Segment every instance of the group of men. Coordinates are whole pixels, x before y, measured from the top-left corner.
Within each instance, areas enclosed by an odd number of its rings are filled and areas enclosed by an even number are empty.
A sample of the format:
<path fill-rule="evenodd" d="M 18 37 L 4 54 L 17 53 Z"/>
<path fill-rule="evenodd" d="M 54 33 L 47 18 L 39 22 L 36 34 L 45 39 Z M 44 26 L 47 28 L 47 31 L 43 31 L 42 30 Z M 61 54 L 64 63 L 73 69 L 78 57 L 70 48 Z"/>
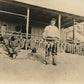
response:
<path fill-rule="evenodd" d="M 11 36 L 7 39 L 4 39 L 4 37 L 1 38 L 3 38 L 4 50 L 7 51 L 10 58 L 15 59 L 18 54 L 18 53 L 21 49 L 23 47 L 23 43 L 22 39 L 21 39 L 16 36 Z"/>
<path fill-rule="evenodd" d="M 60 33 L 58 29 L 55 25 L 56 23 L 56 19 L 54 18 L 52 18 L 51 22 L 50 20 L 50 25 L 46 26 L 43 33 L 43 40 L 45 40 L 47 42 L 54 42 L 59 40 L 60 38 Z M 8 39 L 8 44 L 6 44 L 5 40 L 4 43 L 9 55 L 10 55 L 10 56 L 12 59 L 15 54 L 17 57 L 17 51 L 21 49 L 20 42 L 20 40 L 15 36 L 10 36 L 12 37 Z M 54 56 L 58 55 L 57 54 L 57 51 L 54 50 L 54 44 L 52 47 L 52 51 L 50 47 L 48 49 L 48 53 L 47 51 L 46 53 L 45 58 L 45 63 L 48 64 L 47 60 L 46 59 L 47 58 L 51 55 L 49 54 L 47 54 L 51 52 L 52 58 L 52 64 L 55 65 L 56 65 L 56 61 L 55 63 L 54 59 L 55 61 Z M 46 46 L 46 52 L 47 50 L 47 48 Z"/>

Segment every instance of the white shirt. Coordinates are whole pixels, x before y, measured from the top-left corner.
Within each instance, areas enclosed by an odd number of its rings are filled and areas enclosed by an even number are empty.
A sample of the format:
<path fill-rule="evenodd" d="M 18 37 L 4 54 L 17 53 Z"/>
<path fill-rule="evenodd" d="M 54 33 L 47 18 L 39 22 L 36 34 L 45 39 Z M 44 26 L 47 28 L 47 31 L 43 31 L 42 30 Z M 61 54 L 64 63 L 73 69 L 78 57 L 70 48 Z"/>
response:
<path fill-rule="evenodd" d="M 3 37 L 5 34 L 6 28 L 8 27 L 4 26 L 1 26 L 1 33 Z"/>
<path fill-rule="evenodd" d="M 43 34 L 43 38 L 52 37 L 53 38 L 57 38 L 55 37 L 60 38 L 60 33 L 57 27 L 55 26 L 49 25 L 45 27 Z"/>

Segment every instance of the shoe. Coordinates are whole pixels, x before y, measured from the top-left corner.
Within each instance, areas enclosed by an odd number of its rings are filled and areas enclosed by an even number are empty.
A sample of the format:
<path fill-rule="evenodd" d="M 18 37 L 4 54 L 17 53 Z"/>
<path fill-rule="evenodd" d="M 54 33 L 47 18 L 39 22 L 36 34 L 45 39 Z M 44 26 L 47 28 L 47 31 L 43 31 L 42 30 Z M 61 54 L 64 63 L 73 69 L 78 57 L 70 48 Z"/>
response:
<path fill-rule="evenodd" d="M 58 65 L 55 63 L 53 63 L 53 65 Z"/>
<path fill-rule="evenodd" d="M 17 58 L 16 57 L 15 53 L 13 56 L 13 59 Z"/>
<path fill-rule="evenodd" d="M 13 53 L 9 54 L 9 57 L 13 58 L 13 54 L 11 54 Z"/>
<path fill-rule="evenodd" d="M 47 65 L 48 64 L 46 61 L 43 63 Z"/>
<path fill-rule="evenodd" d="M 57 64 L 55 63 L 54 60 L 53 58 L 52 64 L 55 65 Z"/>

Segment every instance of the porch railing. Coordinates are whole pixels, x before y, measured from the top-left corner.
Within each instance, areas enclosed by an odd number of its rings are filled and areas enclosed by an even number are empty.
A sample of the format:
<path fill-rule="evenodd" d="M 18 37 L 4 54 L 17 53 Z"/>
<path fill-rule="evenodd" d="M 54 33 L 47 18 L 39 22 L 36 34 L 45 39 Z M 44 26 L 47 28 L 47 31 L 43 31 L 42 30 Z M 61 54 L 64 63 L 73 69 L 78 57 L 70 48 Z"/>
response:
<path fill-rule="evenodd" d="M 38 40 L 40 39 L 31 39 L 29 40 L 28 41 L 28 47 L 30 45 L 31 48 L 35 48 L 34 47 L 38 49 L 39 48 L 43 48 L 44 50 L 47 44 L 48 46 L 48 47 L 53 45 L 54 44 L 55 44 L 55 49 L 58 49 L 55 51 L 59 52 L 63 52 L 73 54 L 84 55 L 84 43 L 76 44 L 78 43 L 72 44 L 70 44 L 70 43 L 66 41 L 62 42 L 60 41 L 53 43 L 51 43 L 53 42 L 49 43 L 45 41 L 43 41 L 43 39 Z"/>
<path fill-rule="evenodd" d="M 24 43 L 25 45 L 25 42 L 27 42 L 27 44 L 28 48 L 32 48 L 30 49 L 37 48 L 35 49 L 41 48 L 45 49 L 46 45 L 52 46 L 50 45 L 54 44 L 52 42 L 50 43 L 47 42 L 42 39 L 42 36 L 39 36 L 34 34 L 30 34 L 29 33 L 28 38 L 30 37 L 31 38 L 26 41 L 26 37 L 26 35 L 27 34 L 13 31 L 4 31 L 6 32 L 5 35 L 5 36 L 9 36 L 13 35 L 11 36 L 23 37 L 21 38 L 25 40 Z M 64 52 L 73 54 L 84 55 L 84 43 L 71 43 L 67 41 L 55 41 L 55 46 L 56 44 L 55 48 L 57 49 L 57 52 Z M 32 39 L 32 37 L 33 37 L 33 38 Z"/>

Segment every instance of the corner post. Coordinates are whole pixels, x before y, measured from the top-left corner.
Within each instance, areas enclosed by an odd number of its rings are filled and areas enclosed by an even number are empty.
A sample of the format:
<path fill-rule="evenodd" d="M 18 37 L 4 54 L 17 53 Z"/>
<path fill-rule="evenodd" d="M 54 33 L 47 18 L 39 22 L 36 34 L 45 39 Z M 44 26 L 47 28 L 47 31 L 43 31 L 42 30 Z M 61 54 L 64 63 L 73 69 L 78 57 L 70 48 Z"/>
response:
<path fill-rule="evenodd" d="M 75 19 L 73 19 L 73 41 L 75 41 Z"/>
<path fill-rule="evenodd" d="M 61 14 L 59 14 L 58 22 L 58 26 L 60 34 L 60 38 L 61 36 Z"/>

